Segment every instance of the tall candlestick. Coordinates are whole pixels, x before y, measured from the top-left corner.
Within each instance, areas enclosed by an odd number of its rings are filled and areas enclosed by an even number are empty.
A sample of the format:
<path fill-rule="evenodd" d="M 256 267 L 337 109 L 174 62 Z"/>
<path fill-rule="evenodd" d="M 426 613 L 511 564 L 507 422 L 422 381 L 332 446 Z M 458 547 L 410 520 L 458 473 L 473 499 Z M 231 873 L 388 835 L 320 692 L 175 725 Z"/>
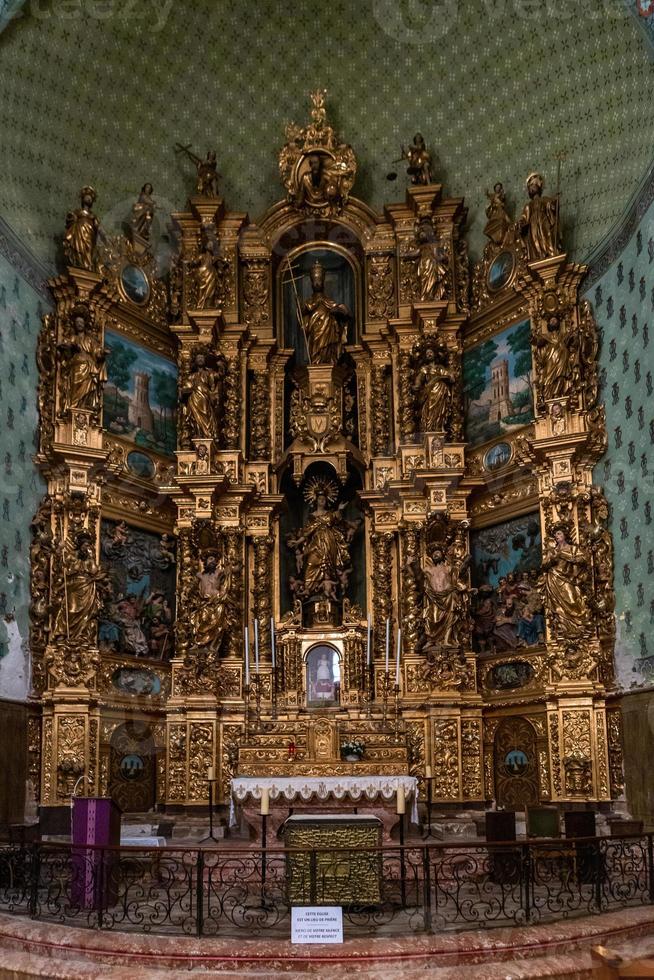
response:
<path fill-rule="evenodd" d="M 368 614 L 367 621 L 367 665 L 370 666 L 371 660 L 371 616 L 372 615 Z"/>
<path fill-rule="evenodd" d="M 274 670 L 276 661 L 276 646 L 275 629 L 274 618 L 271 616 L 270 623 L 271 647 L 272 666 Z"/>
<path fill-rule="evenodd" d="M 389 663 L 390 641 L 390 618 L 387 618 L 386 623 L 386 634 L 385 657 L 385 670 L 387 674 L 389 670 Z"/>
<path fill-rule="evenodd" d="M 395 681 L 396 685 L 399 685 L 400 679 L 400 666 L 401 644 L 401 628 L 398 626 L 397 639 L 396 662 L 396 676 Z"/>
<path fill-rule="evenodd" d="M 250 680 L 249 646 L 249 633 L 248 628 L 246 625 L 244 630 L 245 652 L 245 680 L 246 686 L 249 686 Z"/>
<path fill-rule="evenodd" d="M 259 672 L 259 628 L 258 619 L 254 619 L 254 629 L 255 651 L 255 671 L 257 675 Z"/>

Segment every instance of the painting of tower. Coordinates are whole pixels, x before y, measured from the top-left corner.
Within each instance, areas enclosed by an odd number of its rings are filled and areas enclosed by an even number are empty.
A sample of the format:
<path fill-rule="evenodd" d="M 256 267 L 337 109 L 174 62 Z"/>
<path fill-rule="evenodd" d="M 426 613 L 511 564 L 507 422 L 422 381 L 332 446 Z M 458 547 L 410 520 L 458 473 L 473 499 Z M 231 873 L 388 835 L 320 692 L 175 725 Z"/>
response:
<path fill-rule="evenodd" d="M 149 432 L 154 432 L 154 420 L 149 398 L 150 375 L 141 372 L 134 374 L 134 393 L 130 400 L 128 415 L 129 422 L 137 428 L 145 430 Z"/>
<path fill-rule="evenodd" d="M 498 422 L 503 418 L 511 416 L 513 412 L 509 387 L 509 364 L 507 359 L 503 358 L 495 360 L 491 365 L 491 401 L 489 409 L 489 422 Z"/>

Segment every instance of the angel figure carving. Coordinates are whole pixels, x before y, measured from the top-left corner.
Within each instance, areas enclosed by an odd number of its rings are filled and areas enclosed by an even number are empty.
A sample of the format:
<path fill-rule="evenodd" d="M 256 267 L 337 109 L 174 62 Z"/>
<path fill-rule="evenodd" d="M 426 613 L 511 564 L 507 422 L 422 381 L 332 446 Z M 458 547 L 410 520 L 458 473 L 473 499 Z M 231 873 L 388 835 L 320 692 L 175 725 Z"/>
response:
<path fill-rule="evenodd" d="M 218 181 L 221 176 L 217 171 L 217 159 L 215 150 L 208 150 L 204 160 L 191 151 L 190 145 L 183 145 L 177 142 L 175 148 L 176 153 L 182 153 L 192 161 L 196 168 L 197 175 L 196 184 L 196 194 L 202 197 L 215 198 L 218 194 Z"/>

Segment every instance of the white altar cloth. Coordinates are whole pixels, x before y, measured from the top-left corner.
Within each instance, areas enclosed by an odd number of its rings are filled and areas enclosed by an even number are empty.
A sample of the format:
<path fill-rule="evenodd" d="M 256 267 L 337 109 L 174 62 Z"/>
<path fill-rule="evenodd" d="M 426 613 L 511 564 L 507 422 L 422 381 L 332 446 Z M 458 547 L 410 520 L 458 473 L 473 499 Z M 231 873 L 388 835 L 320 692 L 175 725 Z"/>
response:
<path fill-rule="evenodd" d="M 254 800 L 260 800 L 264 788 L 268 788 L 271 801 L 279 801 L 292 807 L 295 801 L 308 802 L 316 799 L 324 801 L 331 797 L 340 801 L 348 798 L 355 806 L 378 800 L 390 802 L 394 799 L 400 786 L 404 787 L 405 799 L 411 801 L 411 821 L 418 824 L 418 785 L 416 777 L 403 775 L 389 776 L 370 775 L 363 773 L 361 775 L 343 776 L 263 776 L 237 777 L 231 780 L 230 809 L 230 826 L 236 825 L 235 804 L 243 803 L 249 797 Z"/>

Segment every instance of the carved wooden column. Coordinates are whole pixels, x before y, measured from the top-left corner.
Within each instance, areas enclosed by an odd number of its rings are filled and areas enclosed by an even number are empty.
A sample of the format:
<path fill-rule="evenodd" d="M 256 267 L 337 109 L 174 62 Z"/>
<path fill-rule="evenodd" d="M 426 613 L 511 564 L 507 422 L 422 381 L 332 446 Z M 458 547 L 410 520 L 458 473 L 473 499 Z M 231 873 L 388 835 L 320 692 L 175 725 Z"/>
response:
<path fill-rule="evenodd" d="M 249 362 L 252 372 L 250 377 L 249 394 L 249 418 L 250 422 L 249 455 L 250 460 L 271 460 L 271 378 L 265 355 L 257 357 L 250 355 Z"/>
<path fill-rule="evenodd" d="M 271 660 L 271 646 L 270 625 L 272 613 L 273 563 L 273 552 L 275 540 L 270 534 L 253 538 L 253 584 L 252 588 L 253 606 L 253 619 L 258 620 L 259 628 L 259 645 L 261 658 L 267 661 Z"/>
<path fill-rule="evenodd" d="M 225 350 L 226 370 L 224 382 L 224 434 L 225 448 L 235 450 L 241 448 L 242 408 L 243 402 L 243 394 L 241 356 L 238 350 L 231 347 Z"/>
<path fill-rule="evenodd" d="M 373 620 L 374 624 L 374 655 L 376 660 L 383 660 L 385 653 L 385 636 L 387 618 L 393 622 L 393 599 L 392 592 L 394 533 L 373 531 L 371 535 L 372 555 Z"/>
<path fill-rule="evenodd" d="M 419 567 L 421 559 L 421 548 L 422 528 L 421 524 L 410 524 L 401 529 L 400 536 L 402 564 L 401 607 L 401 616 L 403 644 L 404 653 L 408 656 L 415 656 L 418 652 L 418 645 L 420 637 L 419 623 L 421 615 L 421 597 L 417 577 Z"/>
<path fill-rule="evenodd" d="M 370 380 L 371 428 L 371 452 L 373 456 L 384 456 L 389 453 L 391 444 L 391 413 L 389 383 L 389 366 L 385 355 L 380 352 L 373 352 L 373 357 Z"/>

